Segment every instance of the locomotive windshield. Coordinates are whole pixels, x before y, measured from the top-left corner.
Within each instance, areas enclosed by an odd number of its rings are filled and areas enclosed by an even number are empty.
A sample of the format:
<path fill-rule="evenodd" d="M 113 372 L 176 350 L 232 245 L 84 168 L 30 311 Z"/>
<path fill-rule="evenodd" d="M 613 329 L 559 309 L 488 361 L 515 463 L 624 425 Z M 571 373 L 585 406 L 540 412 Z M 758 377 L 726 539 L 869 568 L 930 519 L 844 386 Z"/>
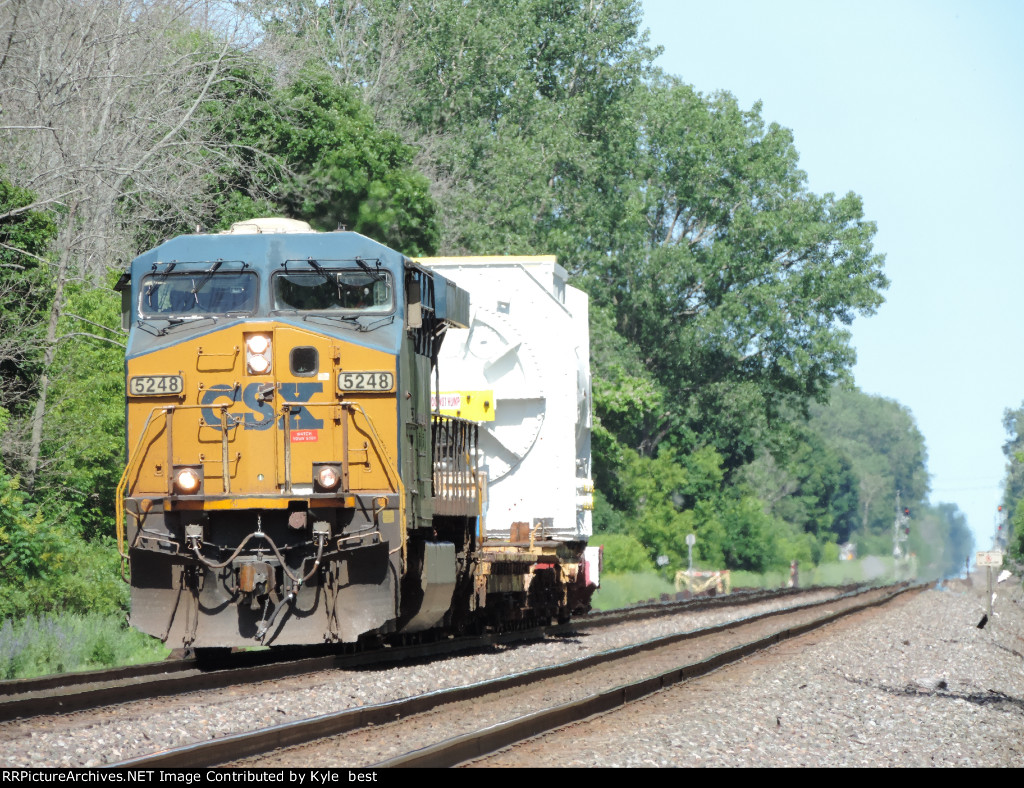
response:
<path fill-rule="evenodd" d="M 256 307 L 258 279 L 254 272 L 220 272 L 200 271 L 183 273 L 154 274 L 144 277 L 141 288 L 140 311 L 143 316 L 177 316 L 182 317 L 234 313 L 252 313 Z"/>
<path fill-rule="evenodd" d="M 332 270 L 320 268 L 312 271 L 288 271 L 275 274 L 273 278 L 273 310 L 325 311 L 342 310 L 354 312 L 379 314 L 391 312 L 393 305 L 393 296 L 390 275 L 386 270 L 369 273 L 362 270 Z"/>

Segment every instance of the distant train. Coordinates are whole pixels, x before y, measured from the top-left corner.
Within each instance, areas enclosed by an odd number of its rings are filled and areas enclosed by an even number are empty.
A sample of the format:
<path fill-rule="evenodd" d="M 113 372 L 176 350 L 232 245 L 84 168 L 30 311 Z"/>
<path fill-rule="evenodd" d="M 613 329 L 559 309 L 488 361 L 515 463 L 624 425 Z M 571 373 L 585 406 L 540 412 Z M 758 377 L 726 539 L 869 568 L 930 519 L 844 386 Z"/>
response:
<path fill-rule="evenodd" d="M 126 465 L 118 490 L 117 544 L 131 580 L 131 624 L 175 647 L 199 648 L 354 642 L 436 630 L 452 632 L 562 620 L 587 609 L 599 576 L 600 550 L 591 546 L 590 392 L 587 296 L 570 286 L 553 257 L 412 259 L 354 232 L 320 233 L 293 219 L 258 219 L 236 224 L 228 233 L 177 237 L 137 257 L 118 283 L 129 335 L 126 359 Z"/>

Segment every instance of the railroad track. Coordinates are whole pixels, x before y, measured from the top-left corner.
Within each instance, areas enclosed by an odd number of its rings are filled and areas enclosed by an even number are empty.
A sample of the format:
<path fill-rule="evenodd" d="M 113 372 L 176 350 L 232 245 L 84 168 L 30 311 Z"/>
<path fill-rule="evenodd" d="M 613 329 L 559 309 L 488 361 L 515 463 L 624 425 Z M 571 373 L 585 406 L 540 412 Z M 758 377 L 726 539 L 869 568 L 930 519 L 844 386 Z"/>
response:
<path fill-rule="evenodd" d="M 639 605 L 619 610 L 590 614 L 565 624 L 515 632 L 508 632 L 345 654 L 330 653 L 329 648 L 290 649 L 283 652 L 261 651 L 226 655 L 206 665 L 195 659 L 178 659 L 99 671 L 55 675 L 37 678 L 0 682 L 0 722 L 43 715 L 65 714 L 116 704 L 273 680 L 333 669 L 353 669 L 370 665 L 393 664 L 516 643 L 526 640 L 565 635 L 579 628 L 594 628 L 678 613 L 748 605 L 769 599 L 781 599 L 822 590 L 818 589 L 788 589 L 781 591 L 751 591 L 716 597 L 704 597 Z M 835 590 L 845 594 L 855 587 L 851 586 Z"/>
<path fill-rule="evenodd" d="M 843 616 L 885 603 L 899 594 L 926 586 L 902 586 L 852 591 L 825 601 L 779 610 L 701 630 L 681 633 L 498 679 L 318 717 L 159 752 L 117 763 L 121 767 L 183 768 L 220 765 L 271 767 L 319 765 L 376 768 L 407 766 L 454 766 L 539 734 L 641 698 L 671 684 L 697 677 L 775 644 L 826 625 Z M 343 744 L 332 738 L 345 735 Z M 450 735 L 438 737 L 438 729 Z"/>

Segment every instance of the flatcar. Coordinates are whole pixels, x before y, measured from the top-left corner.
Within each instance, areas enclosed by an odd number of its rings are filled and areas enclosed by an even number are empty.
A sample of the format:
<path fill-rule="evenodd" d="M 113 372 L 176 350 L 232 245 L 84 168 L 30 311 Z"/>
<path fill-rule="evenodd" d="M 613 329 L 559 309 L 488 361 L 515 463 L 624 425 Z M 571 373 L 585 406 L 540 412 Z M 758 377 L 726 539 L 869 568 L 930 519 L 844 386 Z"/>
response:
<path fill-rule="evenodd" d="M 585 295 L 570 287 L 554 258 L 443 258 L 415 260 L 355 232 L 315 232 L 304 221 L 256 218 L 221 233 L 178 236 L 136 257 L 118 283 L 128 337 L 126 357 L 126 464 L 117 493 L 117 538 L 125 575 L 131 585 L 131 625 L 176 647 L 207 648 L 358 642 L 563 620 L 587 608 L 598 581 L 600 553 L 586 544 L 590 533 L 590 414 Z M 538 325 L 565 341 L 537 340 Z"/>

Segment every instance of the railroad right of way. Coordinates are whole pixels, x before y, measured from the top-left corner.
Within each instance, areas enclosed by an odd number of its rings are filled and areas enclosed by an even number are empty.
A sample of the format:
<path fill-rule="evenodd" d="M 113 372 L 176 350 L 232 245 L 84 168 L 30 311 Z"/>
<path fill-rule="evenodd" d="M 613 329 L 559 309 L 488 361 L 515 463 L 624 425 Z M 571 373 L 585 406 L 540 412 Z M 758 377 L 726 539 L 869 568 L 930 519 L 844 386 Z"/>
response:
<path fill-rule="evenodd" d="M 889 604 L 885 614 L 861 613 L 763 652 L 741 663 L 652 695 L 642 701 L 537 738 L 475 763 L 480 766 L 639 767 L 1021 767 L 1024 763 L 1024 593 L 1018 576 L 996 586 L 992 617 L 988 617 L 984 569 L 969 582 L 953 581 Z"/>
<path fill-rule="evenodd" d="M 302 720 L 347 709 L 369 706 L 444 688 L 484 681 L 674 632 L 695 630 L 763 612 L 790 607 L 796 599 L 765 599 L 751 604 L 684 612 L 580 632 L 578 637 L 550 638 L 537 643 L 494 648 L 488 653 L 467 654 L 401 666 L 366 667 L 356 670 L 330 671 L 255 684 L 231 686 L 195 694 L 138 701 L 92 711 L 0 723 L 0 766 L 88 766 L 109 765 L 152 752 Z M 837 598 L 835 590 L 821 589 L 799 594 L 800 603 Z"/>

